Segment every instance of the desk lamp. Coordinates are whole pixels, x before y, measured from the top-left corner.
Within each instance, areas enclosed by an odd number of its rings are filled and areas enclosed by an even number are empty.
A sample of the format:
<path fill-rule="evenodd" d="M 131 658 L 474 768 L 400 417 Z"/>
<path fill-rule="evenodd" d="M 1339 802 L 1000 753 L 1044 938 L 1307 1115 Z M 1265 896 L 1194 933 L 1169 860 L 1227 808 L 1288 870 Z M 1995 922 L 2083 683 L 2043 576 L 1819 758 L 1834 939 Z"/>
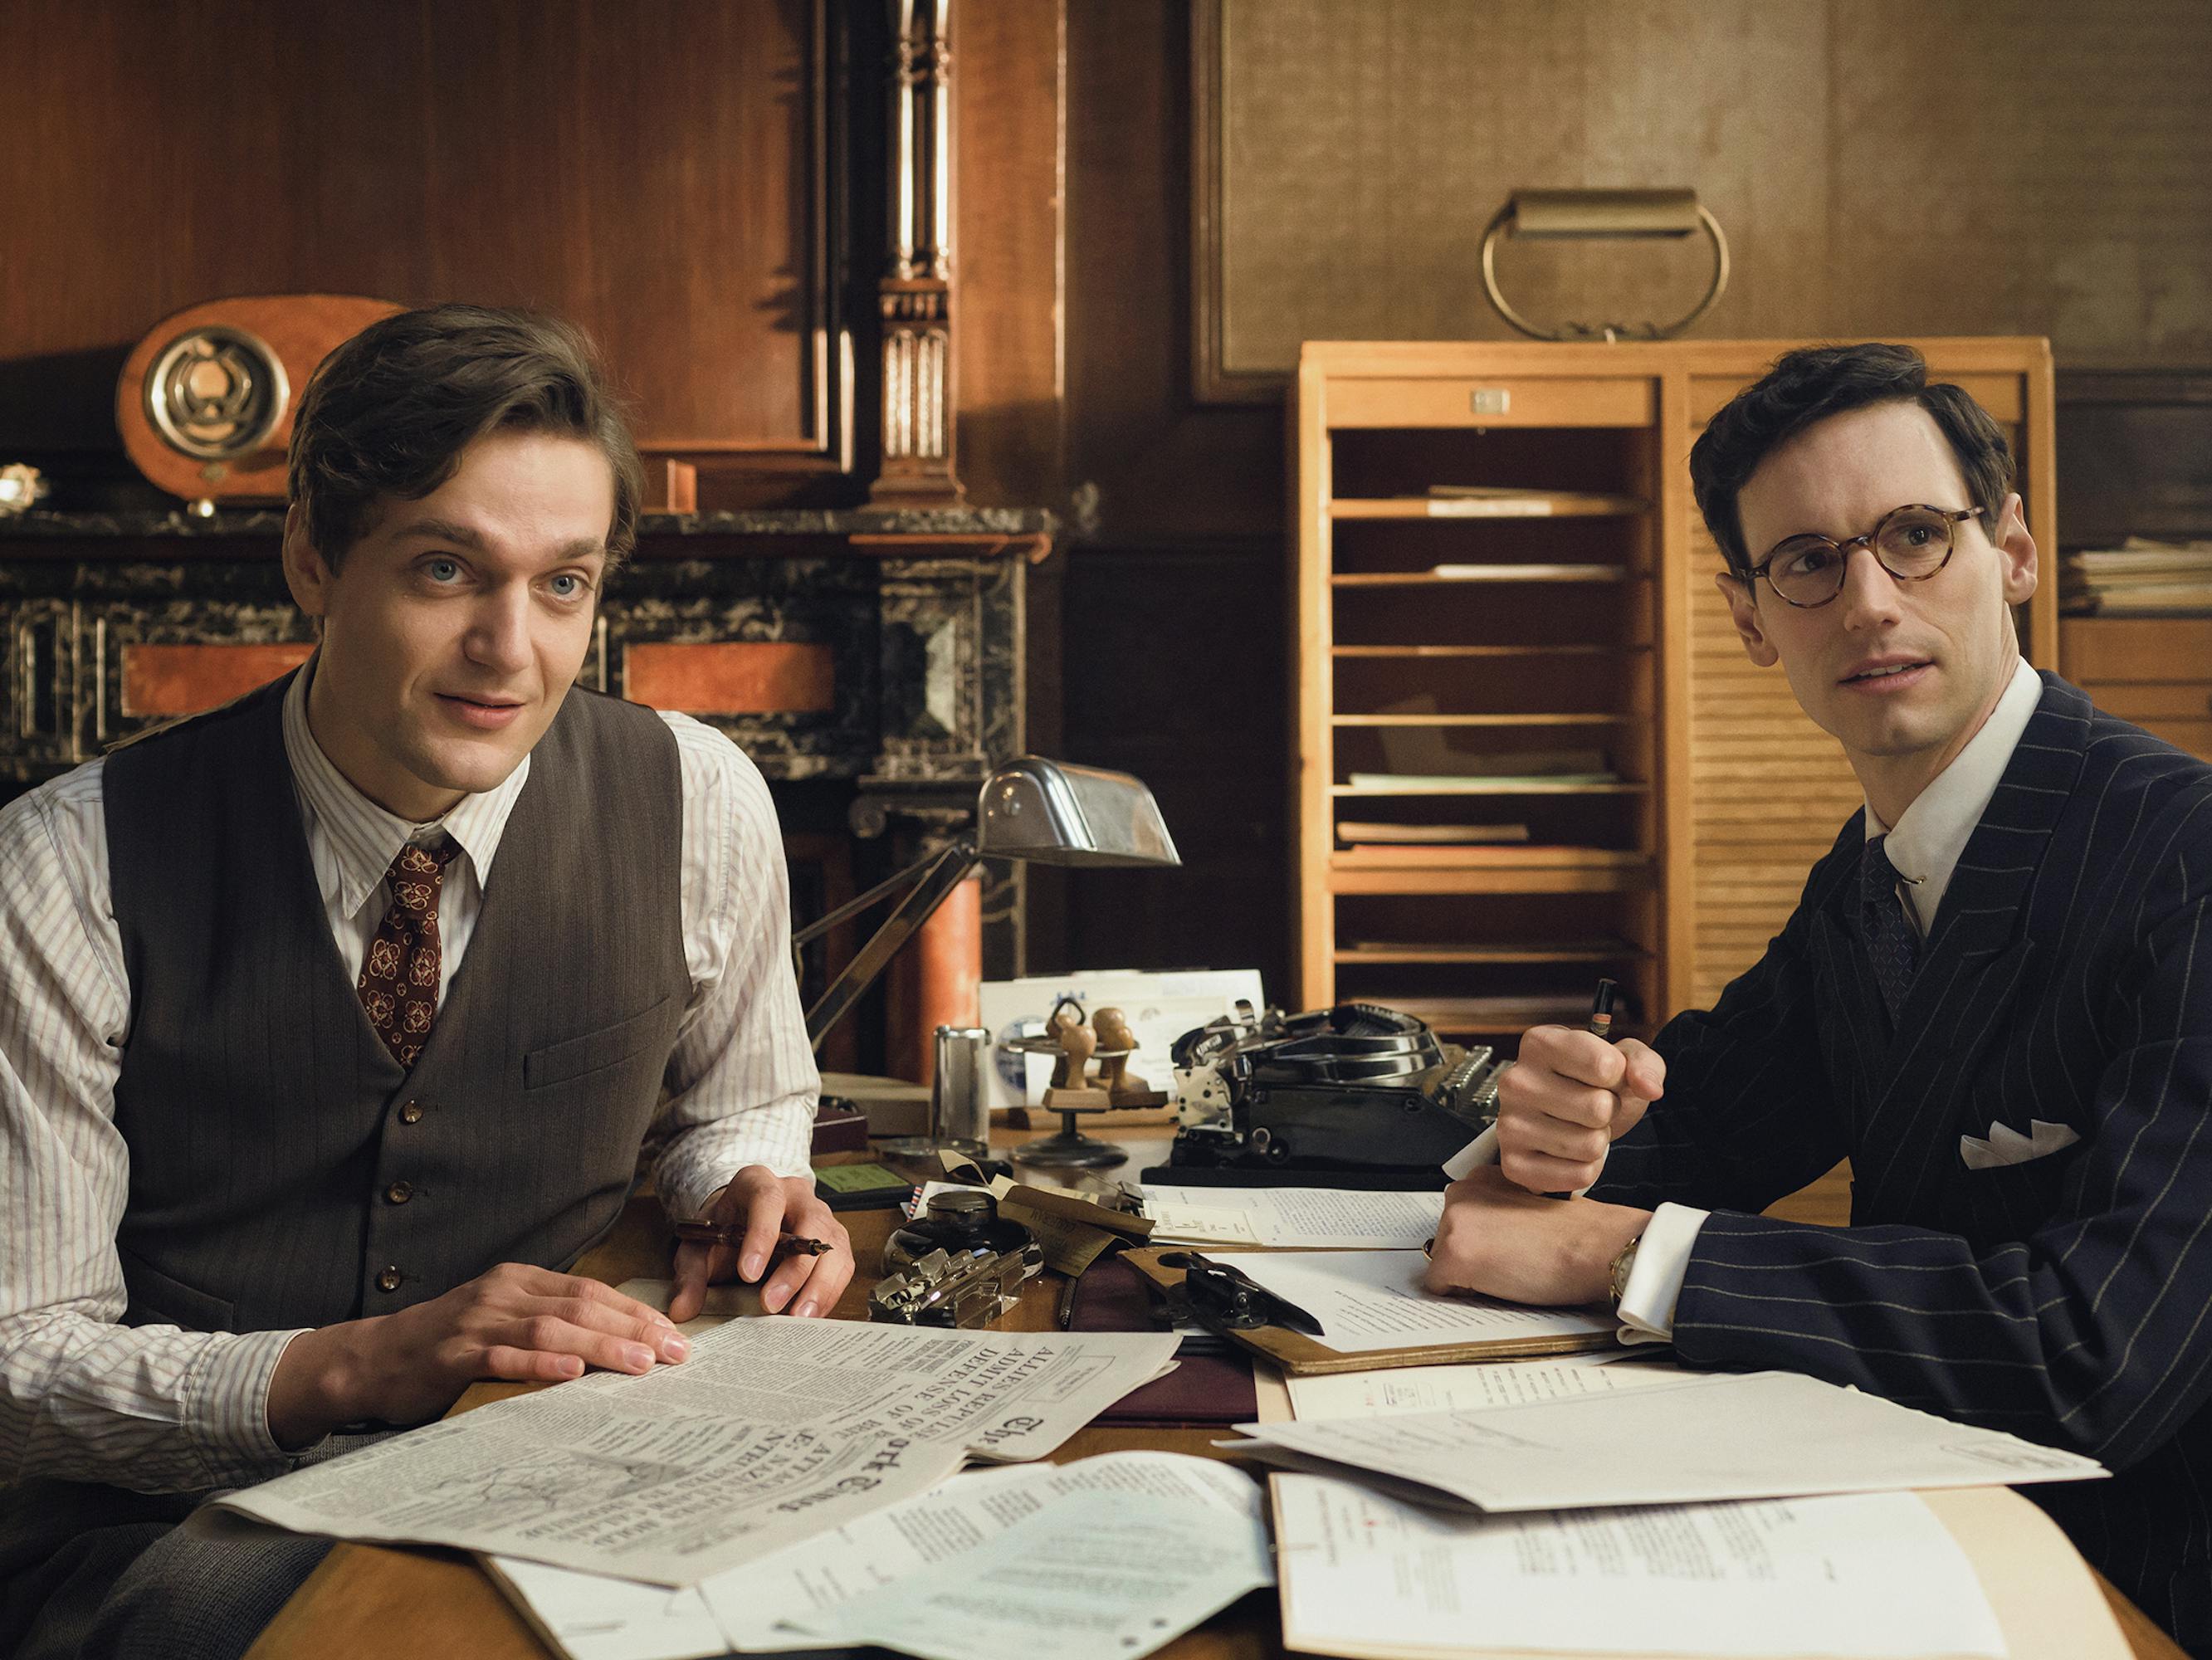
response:
<path fill-rule="evenodd" d="M 1718 223 L 1690 189 L 1551 189 L 1515 191 L 1486 229 L 1480 256 L 1483 283 L 1489 300 L 1504 320 L 1521 332 L 1542 340 L 1601 338 L 1609 343 L 1623 338 L 1666 339 L 1681 332 L 1705 314 L 1725 290 L 1730 271 L 1729 251 Z M 1565 324 L 1549 331 L 1528 321 L 1510 306 L 1498 286 L 1494 252 L 1501 234 L 1533 240 L 1680 239 L 1701 230 L 1710 238 L 1714 253 L 1714 271 L 1705 294 L 1688 313 L 1672 324 Z"/>
<path fill-rule="evenodd" d="M 1181 860 L 1149 788 L 1129 775 L 1028 756 L 1012 761 L 989 775 L 979 794 L 975 829 L 793 934 L 793 956 L 826 931 L 902 889 L 906 894 L 877 932 L 831 982 L 805 1017 L 809 1039 L 817 1052 L 825 1036 L 981 858 L 999 858 L 1071 867 L 1179 866 Z"/>

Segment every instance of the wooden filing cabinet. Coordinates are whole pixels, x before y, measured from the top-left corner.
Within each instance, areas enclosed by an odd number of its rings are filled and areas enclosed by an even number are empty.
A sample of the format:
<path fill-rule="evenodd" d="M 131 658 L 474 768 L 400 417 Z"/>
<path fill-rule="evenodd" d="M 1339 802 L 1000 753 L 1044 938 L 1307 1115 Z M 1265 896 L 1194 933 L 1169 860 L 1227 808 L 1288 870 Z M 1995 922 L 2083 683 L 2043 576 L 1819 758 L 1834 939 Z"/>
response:
<path fill-rule="evenodd" d="M 2137 724 L 2203 759 L 2212 760 L 2212 617 L 2067 617 L 2061 622 L 2061 671 L 2085 691 L 2100 708 Z"/>
<path fill-rule="evenodd" d="M 1421 1013 L 1449 1037 L 1505 1047 L 1525 1024 L 1585 1008 L 1596 976 L 1620 981 L 1632 1004 L 1625 1030 L 1648 1031 L 1679 1008 L 1705 1006 L 1756 958 L 1794 907 L 1808 870 L 1863 798 L 1838 745 L 1802 715 L 1780 672 L 1747 660 L 1713 580 L 1723 562 L 1698 515 L 1686 474 L 1689 449 L 1709 417 L 1797 341 L 1690 341 L 1653 344 L 1307 343 L 1294 407 L 1294 821 L 1301 1005 L 1364 997 Z M 1917 340 L 1935 378 L 1963 385 L 1996 419 L 2014 450 L 2029 522 L 2045 545 L 2056 545 L 2051 356 L 2039 338 Z M 2058 660 L 2055 581 L 2019 612 L 2023 651 L 2039 666 Z M 1433 838 L 1510 830 L 1526 839 L 1489 845 Z M 2169 697 L 2183 677 L 2139 675 Z"/>

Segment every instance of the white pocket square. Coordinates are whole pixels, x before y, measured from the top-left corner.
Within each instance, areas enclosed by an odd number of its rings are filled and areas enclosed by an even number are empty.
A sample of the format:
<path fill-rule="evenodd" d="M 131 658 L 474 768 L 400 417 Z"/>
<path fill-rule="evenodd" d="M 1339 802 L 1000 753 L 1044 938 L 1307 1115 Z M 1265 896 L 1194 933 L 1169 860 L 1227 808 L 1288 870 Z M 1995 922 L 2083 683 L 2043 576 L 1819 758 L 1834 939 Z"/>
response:
<path fill-rule="evenodd" d="M 2026 1136 L 2001 1121 L 1993 1122 L 1986 1138 L 1961 1135 L 1960 1145 L 1962 1162 L 1968 1170 L 1983 1170 L 2029 1162 L 2075 1144 L 2081 1137 L 2067 1125 L 2036 1119 L 2031 1121 L 2031 1134 Z"/>

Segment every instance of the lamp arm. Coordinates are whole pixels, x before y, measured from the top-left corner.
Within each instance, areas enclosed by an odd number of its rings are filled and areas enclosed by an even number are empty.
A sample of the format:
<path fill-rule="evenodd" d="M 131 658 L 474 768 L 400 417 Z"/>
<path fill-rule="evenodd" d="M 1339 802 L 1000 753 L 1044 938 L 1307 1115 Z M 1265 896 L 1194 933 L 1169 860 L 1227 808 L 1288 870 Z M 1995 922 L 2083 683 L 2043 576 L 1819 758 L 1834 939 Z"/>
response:
<path fill-rule="evenodd" d="M 963 836 L 793 936 L 794 949 L 898 886 L 912 882 L 910 890 L 882 926 L 836 976 L 805 1017 L 810 1045 L 817 1051 L 827 1032 L 850 1010 L 892 958 L 975 866 L 979 854 L 973 839 Z"/>

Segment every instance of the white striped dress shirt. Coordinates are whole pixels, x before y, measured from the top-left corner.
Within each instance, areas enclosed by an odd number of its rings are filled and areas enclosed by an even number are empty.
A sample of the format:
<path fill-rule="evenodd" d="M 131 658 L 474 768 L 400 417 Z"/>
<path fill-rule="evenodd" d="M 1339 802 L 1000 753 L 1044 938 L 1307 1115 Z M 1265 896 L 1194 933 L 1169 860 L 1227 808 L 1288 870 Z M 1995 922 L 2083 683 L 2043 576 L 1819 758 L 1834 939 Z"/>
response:
<path fill-rule="evenodd" d="M 0 1482 L 39 1475 L 175 1492 L 246 1484 L 283 1472 L 293 1461 L 270 1438 L 265 1409 L 270 1377 L 295 1332 L 209 1334 L 116 1324 L 128 1301 L 114 1242 L 129 1194 L 129 1149 L 113 1124 L 113 1096 L 130 1020 L 129 987 L 111 894 L 99 760 L 0 807 Z M 713 1190 L 748 1164 L 795 1176 L 806 1171 L 818 1079 L 790 965 L 788 880 L 773 800 L 757 768 L 720 733 L 679 714 L 663 714 L 678 743 L 683 787 L 680 897 L 684 954 L 693 988 L 666 1073 L 656 1128 L 670 1137 L 653 1175 L 672 1214 L 696 1214 Z M 441 891 L 441 996 L 468 948 L 508 815 L 527 777 L 528 758 L 498 788 L 465 798 L 433 827 L 411 824 L 370 803 L 337 771 L 307 732 L 303 672 L 287 696 L 283 729 L 313 865 L 340 955 L 355 979 L 390 899 L 386 873 L 404 842 L 444 830 L 460 846 Z"/>

